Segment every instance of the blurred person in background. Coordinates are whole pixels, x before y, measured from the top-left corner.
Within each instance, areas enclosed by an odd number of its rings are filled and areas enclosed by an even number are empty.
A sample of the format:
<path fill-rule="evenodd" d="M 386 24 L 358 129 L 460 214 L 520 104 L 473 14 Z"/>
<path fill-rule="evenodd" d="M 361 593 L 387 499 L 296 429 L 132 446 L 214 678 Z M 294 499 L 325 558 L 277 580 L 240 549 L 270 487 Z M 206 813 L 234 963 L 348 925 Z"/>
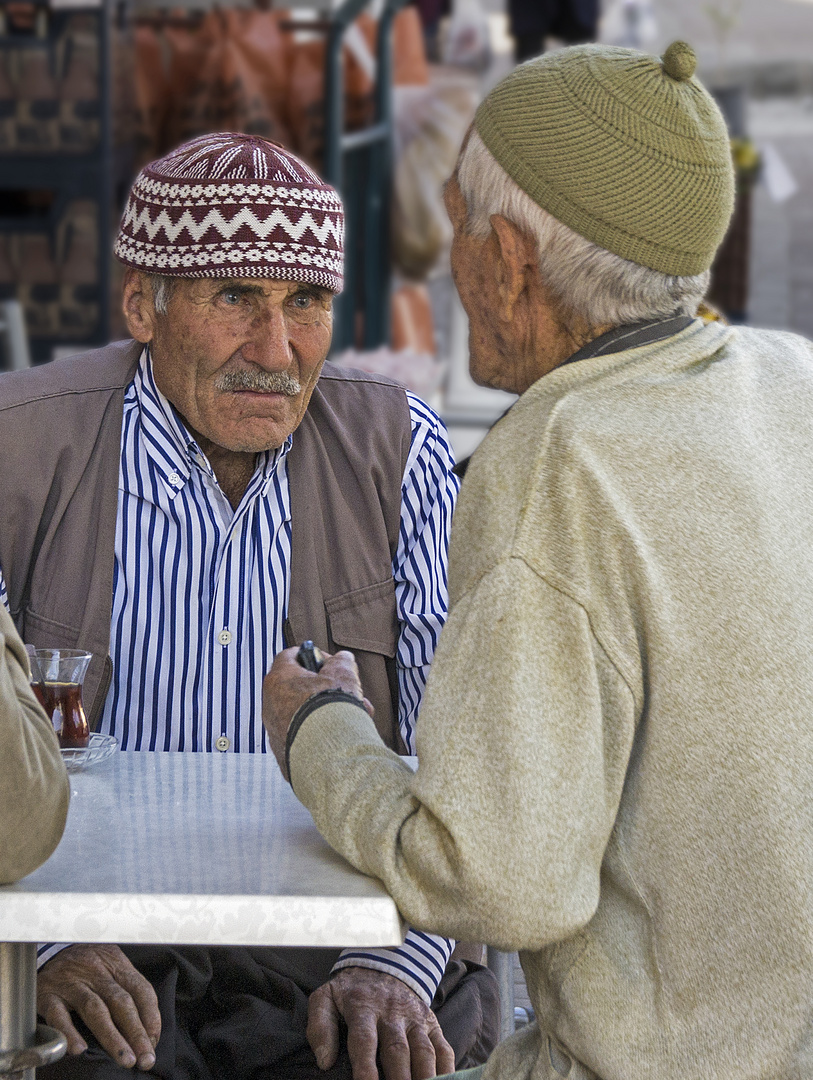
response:
<path fill-rule="evenodd" d="M 130 194 L 115 249 L 126 268 L 122 304 L 132 340 L 0 379 L 0 502 L 14 526 L 0 527 L 0 564 L 19 629 L 33 645 L 73 644 L 93 654 L 83 689 L 91 727 L 116 737 L 122 750 L 262 754 L 261 681 L 280 647 L 311 637 L 323 649 L 343 644 L 359 649 L 383 738 L 410 753 L 429 662 L 446 612 L 446 547 L 458 484 L 444 426 L 424 403 L 389 380 L 325 364 L 332 333 L 332 299 L 343 281 L 343 210 L 338 194 L 289 151 L 259 137 L 225 133 L 196 138 L 141 171 Z M 135 1066 L 167 1080 L 377 1078 L 422 1080 L 461 1062 L 483 1061 L 497 1036 L 498 1006 L 494 977 L 481 965 L 451 957 L 453 941 L 411 930 L 400 949 L 221 949 L 47 944 L 40 949 L 37 991 L 39 1014 L 68 1038 L 68 1057 L 41 1071 L 44 1077 L 120 1078 Z"/>
<path fill-rule="evenodd" d="M 54 728 L 31 690 L 29 667 L 24 647 L 4 606 L 0 602 L 0 884 L 9 884 L 30 873 L 45 861 L 55 849 L 63 833 L 68 809 L 70 790 L 68 777 L 60 752 Z"/>
<path fill-rule="evenodd" d="M 522 395 L 471 457 L 455 517 L 450 560 L 450 612 L 431 668 L 418 736 L 419 767 L 415 774 L 385 748 L 361 702 L 362 687 L 347 651 L 330 657 L 319 674 L 301 671 L 290 651 L 278 656 L 265 685 L 265 723 L 281 766 L 327 840 L 361 871 L 379 877 L 411 924 L 519 951 L 537 1021 L 500 1044 L 482 1070 L 483 1079 L 584 1080 L 795 1080 L 813 1075 L 813 559 L 813 345 L 792 334 L 725 325 L 695 317 L 733 207 L 734 181 L 728 133 L 717 106 L 693 75 L 696 59 L 686 43 L 673 43 L 659 60 L 631 50 L 587 45 L 554 52 L 516 68 L 482 103 L 445 195 L 454 230 L 451 269 L 470 324 L 470 369 L 476 382 Z"/>
<path fill-rule="evenodd" d="M 516 63 L 521 63 L 530 58 L 540 55 L 544 50 L 546 37 L 550 36 L 567 45 L 590 42 L 596 39 L 599 14 L 599 0 L 508 0 L 509 31 L 514 39 L 514 55 Z"/>
<path fill-rule="evenodd" d="M 432 63 L 436 63 L 440 61 L 439 29 L 442 18 L 450 14 L 450 0 L 411 0 L 419 13 L 422 26 L 427 59 Z"/>

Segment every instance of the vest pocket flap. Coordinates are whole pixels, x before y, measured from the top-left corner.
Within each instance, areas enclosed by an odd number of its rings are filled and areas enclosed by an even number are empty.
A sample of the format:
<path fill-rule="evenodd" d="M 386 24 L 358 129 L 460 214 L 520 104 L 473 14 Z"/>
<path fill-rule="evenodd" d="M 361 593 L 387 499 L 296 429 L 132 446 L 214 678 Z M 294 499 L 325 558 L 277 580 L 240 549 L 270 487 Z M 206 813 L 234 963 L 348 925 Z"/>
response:
<path fill-rule="evenodd" d="M 45 648 L 76 648 L 79 635 L 79 630 L 73 627 L 36 614 L 30 607 L 25 610 L 24 640 L 28 644 Z"/>
<path fill-rule="evenodd" d="M 391 658 L 395 657 L 398 626 L 396 612 L 394 579 L 390 579 L 326 600 L 325 607 L 331 640 L 338 647 L 368 651 Z"/>

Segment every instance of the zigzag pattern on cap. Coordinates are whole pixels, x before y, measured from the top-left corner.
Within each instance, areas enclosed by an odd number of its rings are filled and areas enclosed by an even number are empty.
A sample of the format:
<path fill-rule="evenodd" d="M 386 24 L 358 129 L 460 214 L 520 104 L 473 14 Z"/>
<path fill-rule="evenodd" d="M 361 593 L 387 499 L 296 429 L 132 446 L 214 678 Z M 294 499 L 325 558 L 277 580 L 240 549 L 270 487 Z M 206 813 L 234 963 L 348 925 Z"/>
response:
<path fill-rule="evenodd" d="M 132 187 L 114 250 L 117 257 L 128 265 L 150 272 L 192 277 L 266 277 L 315 283 L 335 292 L 341 291 L 343 258 L 343 209 L 339 196 L 304 163 L 282 147 L 259 137 L 230 133 L 204 136 L 180 147 L 143 170 Z"/>
<path fill-rule="evenodd" d="M 258 238 L 265 239 L 277 229 L 281 229 L 293 240 L 300 242 L 309 230 L 322 247 L 332 242 L 332 248 L 340 248 L 342 239 L 342 224 L 327 216 L 321 221 L 307 210 L 296 219 L 275 207 L 265 219 L 243 206 L 229 219 L 218 209 L 209 209 L 200 222 L 190 211 L 184 211 L 177 220 L 173 220 L 171 214 L 162 209 L 154 219 L 148 206 L 137 207 L 137 195 L 126 210 L 121 227 L 137 236 L 143 229 L 152 241 L 163 231 L 169 243 L 175 243 L 185 230 L 193 241 L 200 242 L 211 228 L 225 239 L 230 239 L 242 228 L 247 228 Z"/>

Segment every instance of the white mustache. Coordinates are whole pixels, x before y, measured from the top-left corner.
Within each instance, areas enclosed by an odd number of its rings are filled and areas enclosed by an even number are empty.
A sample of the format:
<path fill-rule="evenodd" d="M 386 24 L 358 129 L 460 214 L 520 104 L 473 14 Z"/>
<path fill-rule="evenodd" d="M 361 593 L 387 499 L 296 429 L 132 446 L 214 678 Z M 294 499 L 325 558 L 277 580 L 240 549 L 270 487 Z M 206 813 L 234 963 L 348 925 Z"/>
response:
<path fill-rule="evenodd" d="M 286 372 L 267 372 L 260 370 L 231 370 L 223 373 L 216 378 L 215 385 L 218 390 L 225 391 L 247 391 L 263 393 L 279 393 L 289 396 L 295 396 L 299 394 L 302 388 L 300 382 Z"/>

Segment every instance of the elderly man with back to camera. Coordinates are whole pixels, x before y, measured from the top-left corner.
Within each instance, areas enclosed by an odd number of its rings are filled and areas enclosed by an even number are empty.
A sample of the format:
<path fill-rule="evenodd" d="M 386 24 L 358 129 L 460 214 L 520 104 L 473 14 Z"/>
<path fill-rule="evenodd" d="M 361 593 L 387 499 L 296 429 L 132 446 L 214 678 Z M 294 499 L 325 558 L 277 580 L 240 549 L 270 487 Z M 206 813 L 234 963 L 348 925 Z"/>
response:
<path fill-rule="evenodd" d="M 225 133 L 195 139 L 142 171 L 130 195 L 115 251 L 126 267 L 122 302 L 132 341 L 0 379 L 0 506 L 0 560 L 11 612 L 24 639 L 37 646 L 77 646 L 93 654 L 84 689 L 92 725 L 128 750 L 264 753 L 261 683 L 277 650 L 309 637 L 323 648 L 356 648 L 382 735 L 389 745 L 410 751 L 429 661 L 446 611 L 446 547 L 457 482 L 443 424 L 422 402 L 390 381 L 324 364 L 331 338 L 332 296 L 342 288 L 343 212 L 337 193 L 291 153 L 258 137 Z M 37 1004 L 42 1017 L 68 1037 L 68 1056 L 43 1076 L 113 1078 L 136 1066 L 168 1080 L 378 1077 L 377 1059 L 388 1080 L 429 1077 L 458 1063 L 483 1061 L 496 1039 L 497 1005 L 493 975 L 480 965 L 450 958 L 453 942 L 427 932 L 410 932 L 399 950 L 211 949 L 50 944 L 41 949 Z"/>
<path fill-rule="evenodd" d="M 265 720 L 277 757 L 326 838 L 361 870 L 380 878 L 412 924 L 519 950 L 537 1021 L 500 1045 L 482 1069 L 482 1077 L 543 1080 L 796 1080 L 813 1075 L 813 662 L 813 348 L 795 335 L 725 325 L 695 317 L 732 210 L 734 185 L 727 131 L 714 102 L 694 76 L 694 54 L 677 42 L 659 60 L 630 50 L 585 46 L 558 51 L 518 68 L 483 101 L 445 194 L 455 233 L 452 272 L 470 320 L 471 371 L 477 381 L 522 395 L 475 452 L 463 485 L 452 534 L 449 614 L 430 673 L 418 737 L 419 769 L 414 774 L 382 745 L 357 697 L 362 691 L 347 652 L 332 656 L 319 674 L 300 671 L 289 651 L 278 657 L 265 685 Z"/>

